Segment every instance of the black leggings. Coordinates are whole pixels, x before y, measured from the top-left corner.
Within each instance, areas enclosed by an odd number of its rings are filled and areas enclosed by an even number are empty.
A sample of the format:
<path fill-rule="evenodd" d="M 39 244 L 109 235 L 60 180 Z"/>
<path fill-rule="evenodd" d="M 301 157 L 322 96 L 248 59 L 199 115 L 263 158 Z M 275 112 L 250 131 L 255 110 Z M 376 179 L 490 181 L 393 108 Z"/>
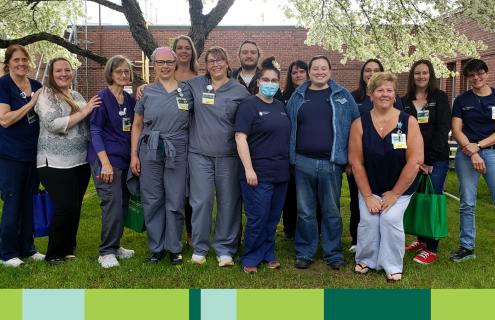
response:
<path fill-rule="evenodd" d="M 47 191 L 52 201 L 54 208 L 54 214 L 50 225 L 48 246 L 46 254 L 46 260 L 50 260 L 56 258 L 64 258 L 65 256 L 74 254 L 76 246 L 76 239 L 80 216 L 83 198 L 87 188 L 90 176 L 90 169 L 88 163 L 74 168 L 64 169 L 59 169 L 48 167 L 43 167 L 38 169 L 39 178 Z"/>

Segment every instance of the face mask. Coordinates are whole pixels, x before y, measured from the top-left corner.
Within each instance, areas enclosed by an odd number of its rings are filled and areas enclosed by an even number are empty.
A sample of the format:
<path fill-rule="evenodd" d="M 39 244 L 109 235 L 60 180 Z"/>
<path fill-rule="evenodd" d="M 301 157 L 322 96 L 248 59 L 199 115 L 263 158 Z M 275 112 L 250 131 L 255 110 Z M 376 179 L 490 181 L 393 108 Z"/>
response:
<path fill-rule="evenodd" d="M 267 82 L 261 82 L 259 88 L 259 92 L 264 96 L 268 98 L 273 98 L 279 88 L 279 84 L 275 83 Z"/>

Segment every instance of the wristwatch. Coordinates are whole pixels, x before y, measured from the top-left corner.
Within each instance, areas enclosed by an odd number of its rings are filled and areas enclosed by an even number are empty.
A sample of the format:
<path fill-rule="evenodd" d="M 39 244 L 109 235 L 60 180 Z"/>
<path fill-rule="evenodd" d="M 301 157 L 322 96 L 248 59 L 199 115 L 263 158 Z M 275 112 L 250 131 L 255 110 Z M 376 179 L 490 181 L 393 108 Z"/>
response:
<path fill-rule="evenodd" d="M 480 144 L 480 142 L 479 143 L 478 141 L 477 146 L 481 151 L 482 148 Z"/>

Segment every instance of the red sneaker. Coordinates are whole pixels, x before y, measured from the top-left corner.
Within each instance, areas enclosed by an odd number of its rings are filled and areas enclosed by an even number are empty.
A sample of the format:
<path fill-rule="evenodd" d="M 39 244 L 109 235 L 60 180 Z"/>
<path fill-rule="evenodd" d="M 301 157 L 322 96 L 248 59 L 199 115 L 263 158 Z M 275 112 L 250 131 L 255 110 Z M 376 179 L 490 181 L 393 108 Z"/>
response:
<path fill-rule="evenodd" d="M 426 249 L 426 244 L 417 240 L 416 240 L 409 245 L 405 247 L 405 250 L 408 251 L 418 251 Z"/>
<path fill-rule="evenodd" d="M 437 254 L 432 252 L 425 249 L 424 249 L 412 260 L 423 265 L 428 265 L 432 264 L 436 259 L 437 261 Z"/>

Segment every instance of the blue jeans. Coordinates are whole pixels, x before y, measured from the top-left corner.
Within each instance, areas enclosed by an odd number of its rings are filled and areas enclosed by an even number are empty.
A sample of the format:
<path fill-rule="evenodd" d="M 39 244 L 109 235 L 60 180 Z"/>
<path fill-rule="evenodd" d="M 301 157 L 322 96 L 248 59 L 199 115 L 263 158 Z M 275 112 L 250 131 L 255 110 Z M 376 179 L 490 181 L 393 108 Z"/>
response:
<path fill-rule="evenodd" d="M 342 221 L 340 211 L 340 201 L 342 178 L 342 171 L 343 167 L 327 160 L 320 160 L 310 158 L 297 154 L 296 157 L 295 170 L 297 197 L 297 218 L 295 238 L 295 244 L 296 258 L 312 262 L 317 251 L 319 236 L 316 215 L 318 202 L 321 209 L 321 230 L 323 258 L 327 263 L 333 263 L 343 261 L 341 238 L 342 232 Z"/>
<path fill-rule="evenodd" d="M 475 211 L 478 182 L 480 174 L 474 169 L 470 158 L 458 148 L 455 159 L 455 167 L 459 180 L 460 202 L 460 246 L 473 251 L 475 244 Z M 488 186 L 493 201 L 495 204 L 495 150 L 491 149 L 480 150 L 480 155 L 485 162 L 486 172 L 483 176 Z"/>
<path fill-rule="evenodd" d="M 433 170 L 430 176 L 434 188 L 435 194 L 443 194 L 443 189 L 447 175 L 448 171 L 448 167 L 449 163 L 447 159 L 442 161 L 437 161 L 433 163 Z M 432 252 L 437 252 L 439 240 L 436 240 L 423 237 L 418 237 L 418 241 L 426 243 L 426 249 Z"/>
<path fill-rule="evenodd" d="M 244 236 L 244 250 L 242 259 L 242 266 L 255 267 L 262 262 L 267 262 L 276 261 L 275 250 L 275 237 L 277 224 L 279 223 L 284 203 L 288 182 L 277 183 L 261 182 L 255 187 L 249 186 L 245 180 L 241 180 L 240 182 L 245 211 L 247 219 Z"/>

